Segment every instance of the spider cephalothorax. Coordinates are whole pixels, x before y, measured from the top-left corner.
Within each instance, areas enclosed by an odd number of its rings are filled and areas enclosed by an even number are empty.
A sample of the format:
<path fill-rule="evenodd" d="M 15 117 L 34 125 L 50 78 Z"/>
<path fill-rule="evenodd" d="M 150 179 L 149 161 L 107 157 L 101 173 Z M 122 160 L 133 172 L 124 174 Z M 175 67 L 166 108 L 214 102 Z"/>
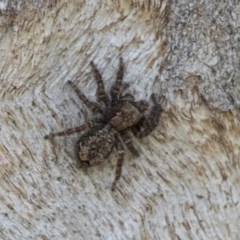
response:
<path fill-rule="evenodd" d="M 139 101 L 135 101 L 134 96 L 128 93 L 126 94 L 122 94 L 125 89 L 122 83 L 124 68 L 123 60 L 120 57 L 119 71 L 118 69 L 116 80 L 110 91 L 110 97 L 105 91 L 101 75 L 93 62 L 90 63 L 97 83 L 97 95 L 98 103 L 89 101 L 85 95 L 77 88 L 75 84 L 70 81 L 68 82 L 83 103 L 94 113 L 98 113 L 101 117 L 90 121 L 78 127 L 55 133 L 51 133 L 44 138 L 48 139 L 57 136 L 69 135 L 76 132 L 85 131 L 87 132 L 81 136 L 77 144 L 78 148 L 79 162 L 80 166 L 90 166 L 98 164 L 105 160 L 111 152 L 115 146 L 119 154 L 114 181 L 112 185 L 113 191 L 121 175 L 121 171 L 124 158 L 124 145 L 128 148 L 131 153 L 138 156 L 138 152 L 132 142 L 129 133 L 132 129 L 133 134 L 138 137 L 143 137 L 147 135 L 157 126 L 162 109 L 153 93 L 151 97 L 154 105 L 146 116 L 144 114 L 148 108 L 148 104 L 145 100 Z"/>

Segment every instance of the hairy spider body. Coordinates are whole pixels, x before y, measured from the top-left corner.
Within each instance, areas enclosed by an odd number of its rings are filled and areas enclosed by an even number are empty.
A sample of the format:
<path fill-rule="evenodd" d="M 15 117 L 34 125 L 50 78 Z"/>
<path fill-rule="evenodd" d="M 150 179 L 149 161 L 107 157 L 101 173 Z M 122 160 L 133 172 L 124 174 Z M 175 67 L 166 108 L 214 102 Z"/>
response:
<path fill-rule="evenodd" d="M 121 106 L 117 112 L 113 115 L 109 121 L 109 125 L 110 124 L 116 129 L 119 131 L 122 131 L 134 125 L 139 122 L 142 117 L 143 117 L 143 113 L 139 111 L 139 109 L 130 102 L 126 102 L 126 100 Z"/>
<path fill-rule="evenodd" d="M 114 146 L 116 136 L 116 131 L 113 130 L 111 126 L 107 125 L 104 127 L 92 129 L 85 134 L 81 136 L 77 143 L 78 147 L 78 151 L 80 163 L 80 166 L 86 166 L 86 167 L 99 164 L 100 163 L 106 159 L 112 151 L 112 150 Z"/>
<path fill-rule="evenodd" d="M 142 137 L 147 135 L 157 126 L 162 109 L 154 94 L 151 95 L 154 106 L 150 109 L 150 113 L 145 116 L 144 114 L 148 108 L 148 104 L 145 100 L 139 101 L 135 101 L 134 96 L 128 93 L 123 95 L 124 87 L 122 83 L 124 68 L 122 57 L 120 58 L 119 71 L 118 69 L 116 80 L 110 91 L 110 98 L 105 91 L 101 75 L 93 62 L 90 62 L 95 78 L 97 85 L 97 93 L 98 103 L 89 101 L 85 95 L 77 88 L 75 84 L 68 80 L 68 82 L 83 103 L 93 112 L 101 115 L 101 118 L 95 119 L 75 128 L 68 129 L 64 131 L 49 134 L 45 136 L 45 140 L 57 136 L 69 135 L 73 133 L 87 130 L 87 132 L 81 136 L 77 143 L 79 160 L 80 166 L 91 166 L 99 164 L 106 159 L 115 147 L 118 152 L 118 158 L 114 181 L 112 185 L 112 190 L 114 190 L 117 182 L 121 176 L 121 172 L 125 154 L 124 145 L 127 147 L 130 152 L 136 156 L 139 155 L 131 140 L 129 133 L 130 129 L 135 136 Z"/>

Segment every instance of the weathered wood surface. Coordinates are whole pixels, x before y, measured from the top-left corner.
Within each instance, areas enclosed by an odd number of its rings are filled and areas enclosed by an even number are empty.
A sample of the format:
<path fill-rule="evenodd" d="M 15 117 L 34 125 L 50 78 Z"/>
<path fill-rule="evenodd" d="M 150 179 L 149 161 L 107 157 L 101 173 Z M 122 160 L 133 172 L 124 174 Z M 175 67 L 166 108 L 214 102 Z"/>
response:
<path fill-rule="evenodd" d="M 240 174 L 239 159 L 239 90 L 239 25 L 240 2 L 236 1 L 171 1 L 102 1 L 98 0 L 78 1 L 27 2 L 14 2 L 8 5 L 1 1 L 0 68 L 0 127 L 1 131 L 0 150 L 0 239 L 191 239 L 239 239 L 239 178 Z M 42 138 L 48 133 L 79 125 L 84 122 L 84 115 L 90 115 L 65 82 L 72 79 L 90 98 L 94 100 L 96 87 L 89 63 L 92 59 L 99 67 L 108 90 L 114 80 L 120 55 L 124 59 L 126 70 L 124 80 L 130 84 L 129 91 L 139 99 L 148 99 L 153 91 L 165 96 L 164 111 L 158 128 L 150 136 L 135 142 L 142 155 L 135 159 L 129 152 L 123 167 L 122 177 L 114 193 L 110 190 L 114 175 L 117 155 L 115 151 L 104 164 L 84 171 L 76 168 L 75 143 L 80 135 L 58 138 L 51 142 Z"/>

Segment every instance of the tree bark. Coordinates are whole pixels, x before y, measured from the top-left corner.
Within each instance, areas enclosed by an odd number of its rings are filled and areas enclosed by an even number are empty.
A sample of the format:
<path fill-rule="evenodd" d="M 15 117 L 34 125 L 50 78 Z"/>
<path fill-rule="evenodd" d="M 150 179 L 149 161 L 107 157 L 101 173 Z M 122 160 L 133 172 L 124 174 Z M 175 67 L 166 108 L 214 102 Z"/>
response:
<path fill-rule="evenodd" d="M 238 105 L 240 100 L 239 71 L 239 19 L 240 5 L 239 1 L 169 1 L 165 0 L 97 1 L 48 1 L 12 1 L 0 3 L 1 16 L 0 33 L 1 48 L 0 107 L 1 111 L 0 174 L 0 239 L 165 239 L 238 239 L 239 224 L 239 145 L 240 126 Z M 89 62 L 94 61 L 102 75 L 107 92 L 115 79 L 121 55 L 125 63 L 124 82 L 129 84 L 128 92 L 132 93 L 137 100 L 146 99 L 151 103 L 150 97 L 153 92 L 165 99 L 162 104 L 163 112 L 157 129 L 144 139 L 133 139 L 141 154 L 137 158 L 126 152 L 122 175 L 114 193 L 111 188 L 116 166 L 117 152 L 113 151 L 111 155 L 103 164 L 89 168 L 85 171 L 77 168 L 76 143 L 81 133 L 44 141 L 44 135 L 80 125 L 93 116 L 79 100 L 67 83 L 71 79 L 90 99 L 95 101 L 96 86 Z"/>

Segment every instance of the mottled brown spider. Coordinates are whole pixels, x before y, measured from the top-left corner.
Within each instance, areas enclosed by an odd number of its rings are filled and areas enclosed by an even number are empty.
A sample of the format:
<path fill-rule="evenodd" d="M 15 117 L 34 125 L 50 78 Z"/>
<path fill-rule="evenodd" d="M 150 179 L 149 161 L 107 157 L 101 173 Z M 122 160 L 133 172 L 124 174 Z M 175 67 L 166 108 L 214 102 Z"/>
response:
<path fill-rule="evenodd" d="M 77 132 L 89 130 L 81 136 L 77 143 L 80 166 L 86 166 L 86 167 L 99 164 L 107 158 L 112 151 L 115 146 L 118 152 L 118 157 L 115 175 L 115 178 L 112 185 L 112 190 L 114 190 L 117 182 L 121 176 L 122 167 L 124 159 L 124 144 L 134 156 L 139 156 L 138 152 L 131 140 L 130 134 L 131 129 L 134 135 L 141 138 L 149 134 L 158 124 L 162 109 L 154 94 L 151 97 L 153 105 L 146 117 L 144 114 L 148 108 L 148 104 L 145 100 L 139 101 L 135 101 L 134 96 L 128 93 L 123 94 L 125 88 L 123 83 L 124 65 L 121 57 L 115 82 L 110 91 L 110 97 L 105 91 L 103 81 L 98 69 L 92 61 L 90 63 L 97 85 L 97 95 L 98 103 L 93 102 L 88 100 L 86 96 L 79 90 L 73 82 L 69 81 L 68 82 L 81 101 L 94 113 L 100 116 L 80 126 L 59 132 L 51 133 L 45 136 L 45 139 L 49 139 L 58 136 L 70 135 Z"/>

